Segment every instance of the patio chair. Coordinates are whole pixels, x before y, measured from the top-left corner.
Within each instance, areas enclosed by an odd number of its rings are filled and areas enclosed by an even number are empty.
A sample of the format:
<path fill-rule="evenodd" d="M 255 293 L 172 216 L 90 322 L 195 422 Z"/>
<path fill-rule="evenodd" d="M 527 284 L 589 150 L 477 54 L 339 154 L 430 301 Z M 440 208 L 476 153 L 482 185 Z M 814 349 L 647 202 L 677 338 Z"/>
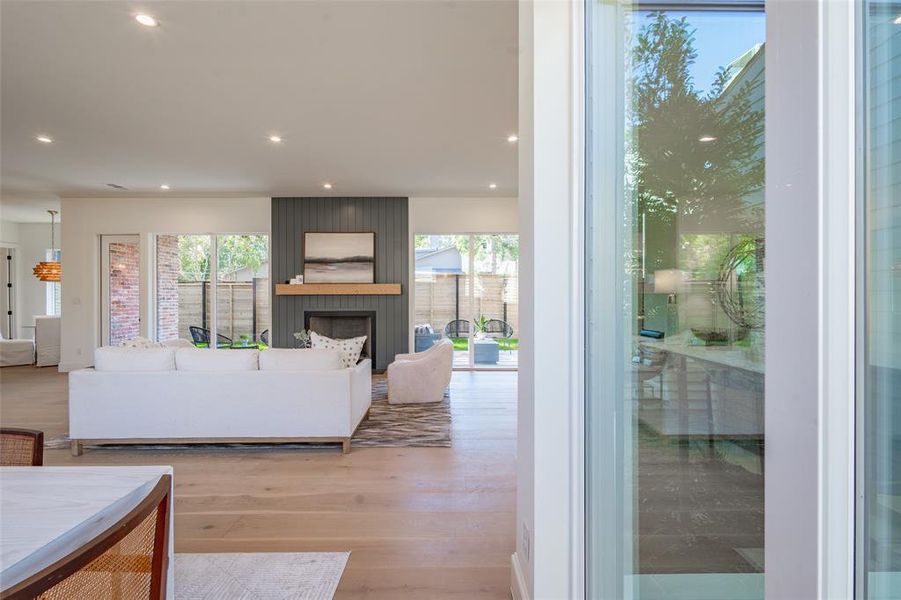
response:
<path fill-rule="evenodd" d="M 469 321 L 457 319 L 450 322 L 444 327 L 444 336 L 450 338 L 467 338 L 471 336 L 472 332 L 472 325 Z"/>
<path fill-rule="evenodd" d="M 270 345 L 270 334 L 268 329 L 261 332 L 260 336 L 260 341 L 267 345 Z"/>
<path fill-rule="evenodd" d="M 512 326 L 500 319 L 489 319 L 486 324 L 483 332 L 489 337 L 497 339 L 508 339 L 512 337 L 514 332 Z"/>
<path fill-rule="evenodd" d="M 210 342 L 210 331 L 207 329 L 195 326 L 188 326 L 195 346 L 199 346 L 202 344 L 209 346 Z M 217 348 L 225 348 L 229 347 L 233 344 L 233 340 L 230 338 L 221 334 L 217 334 Z"/>

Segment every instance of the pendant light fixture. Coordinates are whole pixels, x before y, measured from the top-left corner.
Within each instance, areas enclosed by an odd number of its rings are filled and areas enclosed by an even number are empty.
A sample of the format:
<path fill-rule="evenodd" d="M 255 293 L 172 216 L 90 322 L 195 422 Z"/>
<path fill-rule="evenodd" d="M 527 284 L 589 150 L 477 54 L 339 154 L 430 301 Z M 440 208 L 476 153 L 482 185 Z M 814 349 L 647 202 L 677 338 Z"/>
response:
<path fill-rule="evenodd" d="M 41 261 L 33 268 L 33 273 L 40 281 L 47 282 L 60 282 L 61 265 L 59 261 L 55 260 L 49 261 Z M 47 210 L 51 217 L 51 258 L 56 258 L 55 239 L 55 217 L 58 211 L 52 210 Z"/>

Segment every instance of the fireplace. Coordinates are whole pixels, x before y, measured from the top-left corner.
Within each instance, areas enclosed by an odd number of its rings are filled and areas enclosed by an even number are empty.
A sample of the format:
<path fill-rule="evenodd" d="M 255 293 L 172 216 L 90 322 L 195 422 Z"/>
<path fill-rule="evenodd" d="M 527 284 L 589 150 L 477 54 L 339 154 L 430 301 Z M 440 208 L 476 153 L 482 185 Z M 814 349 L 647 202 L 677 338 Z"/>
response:
<path fill-rule="evenodd" d="M 345 339 L 366 336 L 360 358 L 370 358 L 374 369 L 376 364 L 375 350 L 376 318 L 375 311 L 367 311 L 333 310 L 331 311 L 304 311 L 304 327 L 309 331 L 314 331 L 322 335 L 335 339 Z"/>

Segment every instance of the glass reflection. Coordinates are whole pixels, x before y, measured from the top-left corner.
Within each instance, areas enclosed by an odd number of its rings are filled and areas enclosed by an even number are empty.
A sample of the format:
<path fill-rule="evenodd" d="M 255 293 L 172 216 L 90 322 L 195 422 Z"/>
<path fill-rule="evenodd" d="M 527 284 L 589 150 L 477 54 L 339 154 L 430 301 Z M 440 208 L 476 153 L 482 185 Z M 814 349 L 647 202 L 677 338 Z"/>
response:
<path fill-rule="evenodd" d="M 618 233 L 622 290 L 621 338 L 615 359 L 622 372 L 621 414 L 625 415 L 620 449 L 622 526 L 632 534 L 622 547 L 623 598 L 763 598 L 764 559 L 764 347 L 765 334 L 764 121 L 764 16 L 762 12 L 635 11 L 625 15 L 623 66 L 622 230 Z M 603 320 L 592 300 L 604 281 L 589 281 L 589 319 Z M 603 402 L 604 395 L 590 388 L 607 385 L 589 375 L 588 402 Z M 590 214 L 609 198 L 590 195 Z M 592 152 L 598 153 L 605 140 L 594 139 Z M 589 344 L 607 344 L 606 339 L 589 337 Z M 602 222 L 588 234 L 602 236 Z M 589 510 L 601 510 L 589 494 Z M 589 361 L 605 360 L 600 352 Z M 593 262 L 611 259 L 596 255 Z"/>

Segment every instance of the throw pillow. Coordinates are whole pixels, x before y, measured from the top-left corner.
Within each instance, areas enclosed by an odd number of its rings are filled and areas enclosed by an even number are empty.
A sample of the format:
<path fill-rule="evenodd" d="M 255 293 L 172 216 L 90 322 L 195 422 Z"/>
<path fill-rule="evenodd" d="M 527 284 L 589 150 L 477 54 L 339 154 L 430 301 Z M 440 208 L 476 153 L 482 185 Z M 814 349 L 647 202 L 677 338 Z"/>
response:
<path fill-rule="evenodd" d="M 343 368 L 351 368 L 355 366 L 359 360 L 363 345 L 367 338 L 363 336 L 347 339 L 333 339 L 322 335 L 315 332 L 311 332 L 312 349 L 331 349 L 338 350 L 340 354 Z"/>
<path fill-rule="evenodd" d="M 119 347 L 132 348 L 152 348 L 165 347 L 164 344 L 155 342 L 149 339 L 141 337 L 137 337 L 127 340 L 122 340 L 118 345 Z"/>

